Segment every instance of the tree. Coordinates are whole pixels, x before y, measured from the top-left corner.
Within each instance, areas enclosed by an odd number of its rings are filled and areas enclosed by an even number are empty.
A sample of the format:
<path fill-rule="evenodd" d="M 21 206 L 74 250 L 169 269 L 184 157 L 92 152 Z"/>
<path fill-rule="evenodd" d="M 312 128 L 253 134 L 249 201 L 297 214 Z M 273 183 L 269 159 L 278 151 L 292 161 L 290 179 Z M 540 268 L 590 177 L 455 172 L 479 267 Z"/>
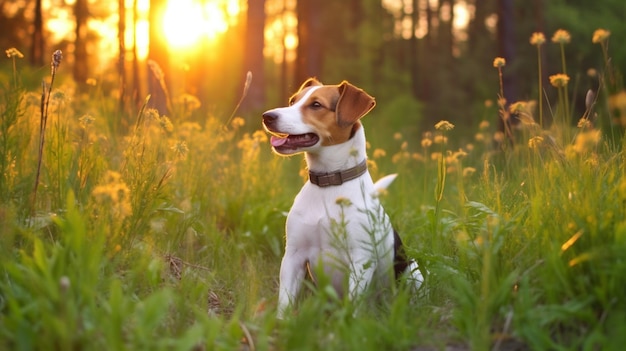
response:
<path fill-rule="evenodd" d="M 133 53 L 133 62 L 132 69 L 133 83 L 132 100 L 135 104 L 139 103 L 141 99 L 140 95 L 141 93 L 141 89 L 139 67 L 139 61 L 137 43 L 137 26 L 139 18 L 138 17 L 138 0 L 133 0 L 133 43 L 132 47 Z"/>
<path fill-rule="evenodd" d="M 323 28 L 322 17 L 322 11 L 325 1 L 315 0 L 297 0 L 296 12 L 298 21 L 297 28 L 297 33 L 299 41 L 296 58 L 295 67 L 295 86 L 299 86 L 303 81 L 310 77 L 319 76 L 322 71 L 323 58 L 322 51 L 324 47 L 321 32 Z"/>
<path fill-rule="evenodd" d="M 126 88 L 125 58 L 126 47 L 125 42 L 126 21 L 125 0 L 118 0 L 118 11 L 119 15 L 118 24 L 118 71 L 120 83 L 119 84 L 120 94 L 119 107 L 119 111 L 122 112 L 125 110 Z"/>
<path fill-rule="evenodd" d="M 252 110 L 263 107 L 265 103 L 265 84 L 264 61 L 263 51 L 264 47 L 265 7 L 265 0 L 250 0 L 248 4 L 246 28 L 244 62 L 244 71 L 251 71 L 253 78 L 246 99 L 243 104 L 243 109 Z"/>
<path fill-rule="evenodd" d="M 508 62 L 514 62 L 516 55 L 514 4 L 514 0 L 499 0 L 498 3 L 498 46 L 499 56 L 503 57 Z M 507 70 L 503 77 L 502 83 L 504 96 L 503 97 L 509 104 L 517 100 L 516 83 L 517 79 L 514 75 L 512 70 Z M 498 130 L 503 132 L 506 130 L 505 123 L 511 123 L 510 119 L 505 122 L 501 117 L 498 121 Z"/>
<path fill-rule="evenodd" d="M 88 77 L 89 72 L 88 67 L 87 40 L 87 22 L 89 14 L 87 0 L 76 0 L 74 7 L 74 12 L 76 25 L 75 32 L 75 42 L 74 59 L 73 76 L 75 81 L 81 84 L 85 83 Z"/>
<path fill-rule="evenodd" d="M 163 38 L 164 37 L 161 25 L 164 12 L 167 4 L 167 0 L 150 0 L 149 20 L 150 24 L 149 33 L 149 50 L 148 59 L 152 64 L 148 64 L 148 88 L 151 98 L 149 102 L 149 106 L 158 110 L 160 114 L 168 114 L 167 103 L 167 97 L 164 88 L 166 86 L 167 74 L 169 66 L 169 54 L 167 46 Z"/>
<path fill-rule="evenodd" d="M 34 28 L 32 36 L 31 52 L 31 56 L 30 60 L 32 65 L 36 66 L 40 66 L 44 64 L 43 54 L 44 48 L 43 27 L 42 4 L 42 0 L 36 0 L 35 5 L 35 9 Z"/>

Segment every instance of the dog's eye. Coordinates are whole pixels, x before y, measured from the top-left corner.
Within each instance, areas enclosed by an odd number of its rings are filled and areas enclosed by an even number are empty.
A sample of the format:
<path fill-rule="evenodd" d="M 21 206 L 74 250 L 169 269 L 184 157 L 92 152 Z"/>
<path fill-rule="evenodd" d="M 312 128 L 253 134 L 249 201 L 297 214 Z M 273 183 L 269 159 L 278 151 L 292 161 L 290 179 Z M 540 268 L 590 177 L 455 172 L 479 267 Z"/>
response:
<path fill-rule="evenodd" d="M 315 102 L 312 102 L 310 106 L 315 109 L 318 109 L 323 107 L 323 105 L 319 102 L 317 101 L 313 101 Z"/>

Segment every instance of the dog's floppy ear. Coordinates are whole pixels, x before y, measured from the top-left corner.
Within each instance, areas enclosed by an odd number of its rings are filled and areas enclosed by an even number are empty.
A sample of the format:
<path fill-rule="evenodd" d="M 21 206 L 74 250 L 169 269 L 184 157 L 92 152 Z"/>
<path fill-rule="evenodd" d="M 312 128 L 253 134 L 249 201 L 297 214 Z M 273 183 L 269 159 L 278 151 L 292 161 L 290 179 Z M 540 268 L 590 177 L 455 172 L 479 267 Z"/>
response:
<path fill-rule="evenodd" d="M 361 89 L 344 80 L 338 87 L 340 95 L 336 107 L 336 111 L 338 126 L 345 127 L 352 125 L 372 109 L 373 109 L 376 103 L 374 98 Z"/>
<path fill-rule="evenodd" d="M 308 79 L 300 86 L 299 91 L 300 91 L 308 87 L 313 86 L 315 86 L 324 85 L 315 78 L 313 77 Z"/>

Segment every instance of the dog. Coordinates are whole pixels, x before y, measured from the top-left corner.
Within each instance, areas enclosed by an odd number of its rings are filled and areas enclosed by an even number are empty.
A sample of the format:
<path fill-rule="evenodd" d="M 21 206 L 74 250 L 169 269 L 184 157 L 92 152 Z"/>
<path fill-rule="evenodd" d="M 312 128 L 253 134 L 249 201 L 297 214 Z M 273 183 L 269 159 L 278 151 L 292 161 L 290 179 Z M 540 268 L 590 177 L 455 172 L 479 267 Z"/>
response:
<path fill-rule="evenodd" d="M 379 283 L 387 286 L 404 273 L 419 287 L 424 279 L 415 261 L 409 260 L 405 254 L 400 238 L 391 225 L 387 215 L 379 202 L 378 195 L 392 183 L 396 175 L 389 175 L 374 183 L 367 168 L 366 140 L 363 126 L 360 119 L 376 106 L 375 99 L 363 90 L 346 81 L 336 85 L 324 85 L 314 78 L 310 78 L 302 84 L 299 90 L 289 100 L 289 106 L 274 108 L 262 114 L 262 124 L 269 134 L 272 149 L 277 155 L 286 156 L 304 153 L 310 177 L 296 197 L 287 217 L 286 226 L 286 247 L 281 263 L 277 312 L 279 318 L 283 318 L 297 296 L 307 273 L 313 282 L 317 281 L 320 272 L 326 276 L 340 297 L 347 293 L 352 301 L 362 294 L 368 286 Z"/>

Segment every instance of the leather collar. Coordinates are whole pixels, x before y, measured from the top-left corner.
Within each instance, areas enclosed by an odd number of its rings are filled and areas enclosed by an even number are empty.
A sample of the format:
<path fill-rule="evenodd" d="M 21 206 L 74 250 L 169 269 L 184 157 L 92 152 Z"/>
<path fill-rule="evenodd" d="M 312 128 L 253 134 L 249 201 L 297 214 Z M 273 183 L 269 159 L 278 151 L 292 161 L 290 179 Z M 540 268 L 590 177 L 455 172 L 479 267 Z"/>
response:
<path fill-rule="evenodd" d="M 367 170 L 367 160 L 365 159 L 354 167 L 344 170 L 334 172 L 322 173 L 315 172 L 309 171 L 309 178 L 310 182 L 320 187 L 324 187 L 341 185 L 346 182 L 354 179 L 364 174 Z"/>

